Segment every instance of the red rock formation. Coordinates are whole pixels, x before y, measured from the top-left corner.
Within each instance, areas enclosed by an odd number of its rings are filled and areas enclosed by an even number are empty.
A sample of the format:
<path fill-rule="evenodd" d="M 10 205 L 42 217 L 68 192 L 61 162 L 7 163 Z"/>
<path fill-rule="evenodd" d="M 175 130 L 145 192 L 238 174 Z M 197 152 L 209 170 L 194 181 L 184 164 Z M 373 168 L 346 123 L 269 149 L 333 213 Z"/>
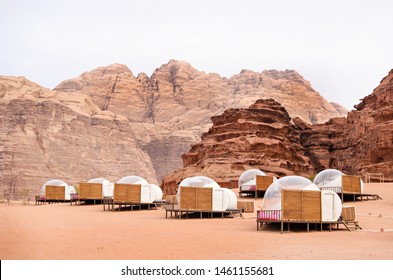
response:
<path fill-rule="evenodd" d="M 310 160 L 304 156 L 304 149 L 299 143 L 300 129 L 292 123 L 287 111 L 278 103 L 271 99 L 266 100 L 259 100 L 247 109 L 228 109 L 222 115 L 212 117 L 213 126 L 207 133 L 203 134 L 201 142 L 193 146 L 189 152 L 183 154 L 183 168 L 164 178 L 163 187 L 169 193 L 173 193 L 181 180 L 189 176 L 204 175 L 212 178 L 221 184 L 231 183 L 235 186 L 241 173 L 250 168 L 259 168 L 267 173 L 278 177 L 297 174 L 306 176 L 314 172 Z"/>
<path fill-rule="evenodd" d="M 306 150 L 306 154 L 310 157 L 316 170 L 318 171 L 325 168 L 337 168 L 349 174 L 383 173 L 386 180 L 393 181 L 393 69 L 381 82 L 379 86 L 368 96 L 363 99 L 362 102 L 355 106 L 356 110 L 349 112 L 347 118 L 334 118 L 324 124 L 312 126 L 312 129 L 304 130 L 301 135 L 302 143 Z"/>
<path fill-rule="evenodd" d="M 200 135 L 211 127 L 210 116 L 222 114 L 225 109 L 232 108 L 247 108 L 259 98 L 272 98 L 281 103 L 288 110 L 290 117 L 298 117 L 309 123 L 324 122 L 332 117 L 342 116 L 339 112 L 311 87 L 310 83 L 295 71 L 281 71 L 271 70 L 258 73 L 248 70 L 244 70 L 229 79 L 221 77 L 217 74 L 207 74 L 194 68 L 186 62 L 172 60 L 156 69 L 150 78 L 142 72 L 136 78 L 126 66 L 118 64 L 98 68 L 89 72 L 83 73 L 80 77 L 63 82 L 54 89 L 58 93 L 76 94 L 81 93 L 91 96 L 94 103 L 102 110 L 107 110 L 127 118 L 136 133 L 136 140 L 140 147 L 150 155 L 159 181 L 166 175 L 181 166 L 181 155 L 188 151 L 189 147 L 200 140 Z"/>
<path fill-rule="evenodd" d="M 357 110 L 348 113 L 348 117 L 334 118 L 323 124 L 310 125 L 298 118 L 290 119 L 288 113 L 276 102 L 272 100 L 259 100 L 248 109 L 228 109 L 220 116 L 212 117 L 213 126 L 208 133 L 204 134 L 201 142 L 193 146 L 189 152 L 183 155 L 183 168 L 165 177 L 163 181 L 163 187 L 169 193 L 174 191 L 181 180 L 187 177 L 197 175 L 207 175 L 223 185 L 233 185 L 244 170 L 252 168 L 259 168 L 269 174 L 280 176 L 294 174 L 308 176 L 327 168 L 333 168 L 338 169 L 348 174 L 365 175 L 365 173 L 384 173 L 385 180 L 393 181 L 393 69 L 381 82 L 371 95 L 364 98 L 361 103 L 356 106 Z"/>

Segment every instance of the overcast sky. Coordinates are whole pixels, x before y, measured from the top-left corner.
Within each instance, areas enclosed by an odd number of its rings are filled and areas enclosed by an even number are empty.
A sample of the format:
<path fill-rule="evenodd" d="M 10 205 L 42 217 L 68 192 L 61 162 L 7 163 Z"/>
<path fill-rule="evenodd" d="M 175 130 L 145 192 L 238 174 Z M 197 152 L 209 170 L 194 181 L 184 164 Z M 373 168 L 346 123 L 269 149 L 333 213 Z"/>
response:
<path fill-rule="evenodd" d="M 187 61 L 198 70 L 217 73 L 228 78 L 244 69 L 260 72 L 267 69 L 295 69 L 319 92 L 329 101 L 335 101 L 350 109 L 373 90 L 393 67 L 393 0 L 325 1 L 294 1 L 252 0 L 230 1 L 198 0 L 193 1 L 169 0 L 162 1 L 142 0 L 76 0 L 53 1 L 33 0 L 0 0 L 0 75 L 23 76 L 45 87 L 52 88 L 64 80 L 78 76 L 97 67 L 117 63 L 126 64 L 135 75 L 143 71 L 150 76 L 154 70 L 172 59 Z"/>

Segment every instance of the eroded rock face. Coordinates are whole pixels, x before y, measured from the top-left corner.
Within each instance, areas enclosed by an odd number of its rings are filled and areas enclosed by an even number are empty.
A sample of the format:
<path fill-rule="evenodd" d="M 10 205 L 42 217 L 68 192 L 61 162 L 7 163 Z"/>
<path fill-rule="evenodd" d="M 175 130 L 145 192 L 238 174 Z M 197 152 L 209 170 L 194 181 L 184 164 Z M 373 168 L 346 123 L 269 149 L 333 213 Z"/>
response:
<path fill-rule="evenodd" d="M 224 186 L 235 187 L 238 178 L 243 171 L 252 168 L 258 168 L 269 174 L 281 177 L 294 174 L 308 177 L 324 169 L 331 168 L 340 170 L 347 174 L 364 175 L 368 173 L 383 173 L 386 181 L 393 181 L 393 70 L 381 82 L 371 95 L 364 98 L 361 103 L 356 106 L 357 110 L 350 111 L 347 117 L 333 118 L 323 124 L 310 125 L 298 117 L 291 119 L 286 110 L 273 100 L 259 100 L 248 109 L 229 109 L 219 116 L 212 117 L 213 127 L 206 133 L 202 135 L 202 140 L 183 155 L 183 168 L 165 177 L 163 183 L 164 189 L 169 193 L 174 192 L 182 179 L 196 175 L 205 175 L 211 177 Z"/>
<path fill-rule="evenodd" d="M 94 103 L 89 96 L 81 94 L 74 95 L 70 94 L 65 95 L 41 87 L 23 78 L 9 77 L 0 77 L 0 138 L 2 142 L 0 146 L 0 158 L 1 162 L 0 183 L 1 187 L 30 188 L 36 193 L 41 185 L 50 179 L 61 179 L 70 184 L 97 177 L 102 177 L 115 182 L 123 176 L 143 173 L 146 179 L 152 182 L 156 182 L 156 174 L 151 163 L 151 159 L 147 153 L 141 150 L 135 141 L 135 133 L 126 118 L 109 111 L 102 111 Z"/>
<path fill-rule="evenodd" d="M 323 122 L 333 117 L 342 116 L 339 112 L 311 87 L 310 83 L 294 71 L 278 71 L 272 70 L 259 73 L 245 70 L 229 79 L 221 77 L 217 74 L 207 74 L 194 68 L 186 62 L 172 60 L 156 69 L 150 78 L 142 72 L 136 78 L 126 66 L 118 64 L 98 68 L 89 72 L 84 73 L 80 77 L 62 82 L 55 89 L 55 93 L 64 95 L 71 94 L 76 95 L 82 93 L 90 96 L 100 110 L 106 110 L 122 116 L 129 120 L 135 134 L 137 143 L 151 157 L 159 181 L 167 174 L 182 166 L 181 155 L 189 150 L 190 146 L 198 142 L 202 133 L 206 132 L 212 125 L 210 117 L 222 114 L 227 108 L 247 108 L 259 98 L 272 98 L 282 103 L 287 109 L 291 117 L 298 117 L 308 123 Z"/>
<path fill-rule="evenodd" d="M 280 177 L 288 175 L 300 175 L 307 176 L 315 172 L 308 157 L 304 156 L 304 150 L 300 144 L 300 128 L 292 122 L 286 110 L 278 103 L 270 98 L 266 100 L 259 100 L 247 109 L 228 109 L 222 115 L 212 117 L 213 126 L 208 132 L 202 135 L 202 140 L 191 148 L 189 152 L 183 154 L 183 168 L 164 178 L 163 187 L 169 193 L 174 192 L 181 180 L 190 176 L 203 175 L 210 177 L 223 185 L 236 186 L 239 176 L 246 170 L 252 168 L 259 168 L 268 174 Z M 308 126 L 299 120 L 303 125 Z"/>
<path fill-rule="evenodd" d="M 114 181 L 125 175 L 139 175 L 152 182 L 159 182 L 166 175 L 163 185 L 169 193 L 181 179 L 198 174 L 210 176 L 224 185 L 235 186 L 238 177 L 245 169 L 260 168 L 269 174 L 280 176 L 295 174 L 307 176 L 325 168 L 337 168 L 349 174 L 363 174 L 367 172 L 383 172 L 387 180 L 393 180 L 393 134 L 393 77 L 392 70 L 378 87 L 349 113 L 347 118 L 333 118 L 323 124 L 311 125 L 312 119 L 320 119 L 329 110 L 311 111 L 302 116 L 298 107 L 319 108 L 315 103 L 321 97 L 295 71 L 266 71 L 259 73 L 245 70 L 228 80 L 216 74 L 208 74 L 195 70 L 187 63 L 171 61 L 155 71 L 151 78 L 142 73 L 135 77 L 129 69 L 122 65 L 113 65 L 82 74 L 79 78 L 66 81 L 51 91 L 20 77 L 0 77 L 0 159 L 2 163 L 0 181 L 1 186 L 40 186 L 48 179 L 58 178 L 71 183 L 99 176 Z M 283 103 L 291 101 L 290 94 L 296 101 L 292 113 L 290 109 L 286 110 L 273 100 L 258 101 L 247 109 L 239 109 L 258 96 L 278 91 Z M 308 94 L 314 95 L 312 105 L 306 101 Z M 171 174 L 173 170 L 181 166 L 181 159 L 185 167 Z M 296 118 L 296 109 L 300 112 Z M 228 107 L 235 107 L 224 111 Z"/>
<path fill-rule="evenodd" d="M 306 150 L 306 154 L 312 159 L 314 167 L 318 171 L 325 168 L 337 168 L 349 174 L 383 173 L 386 180 L 393 181 L 393 71 L 390 72 L 373 92 L 373 93 L 363 99 L 362 102 L 355 106 L 356 110 L 349 112 L 347 118 L 334 118 L 324 124 L 314 126 L 310 129 L 302 132 L 301 141 Z"/>

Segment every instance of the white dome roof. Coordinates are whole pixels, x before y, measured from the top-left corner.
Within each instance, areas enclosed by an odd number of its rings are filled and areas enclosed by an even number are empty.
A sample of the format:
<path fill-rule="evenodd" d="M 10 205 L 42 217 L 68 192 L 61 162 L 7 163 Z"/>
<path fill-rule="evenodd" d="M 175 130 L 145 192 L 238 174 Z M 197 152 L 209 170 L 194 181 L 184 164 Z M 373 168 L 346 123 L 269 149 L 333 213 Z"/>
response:
<path fill-rule="evenodd" d="M 313 181 L 317 186 L 322 186 L 328 183 L 333 181 L 339 177 L 340 177 L 344 174 L 340 171 L 335 169 L 327 169 L 318 173 L 315 177 Z"/>
<path fill-rule="evenodd" d="M 43 186 L 49 185 L 50 186 L 68 186 L 68 184 L 61 180 L 56 179 L 52 179 L 52 180 L 47 181 Z"/>
<path fill-rule="evenodd" d="M 246 171 L 241 174 L 238 181 L 238 185 L 239 187 L 248 182 L 252 180 L 253 179 L 255 179 L 257 175 L 262 176 L 266 176 L 266 174 L 260 170 L 258 169 L 251 169 Z"/>
<path fill-rule="evenodd" d="M 126 176 L 122 178 L 116 183 L 123 184 L 134 184 L 147 185 L 148 183 L 144 178 L 137 176 Z"/>
<path fill-rule="evenodd" d="M 106 184 L 110 183 L 109 181 L 103 178 L 94 178 L 92 179 L 91 179 L 87 182 L 90 183 L 99 183 Z"/>
<path fill-rule="evenodd" d="M 192 176 L 194 177 L 189 177 L 183 180 L 179 185 L 179 186 L 184 187 L 188 187 L 186 186 L 193 187 L 205 187 L 220 188 L 220 186 L 212 179 L 206 176 Z"/>

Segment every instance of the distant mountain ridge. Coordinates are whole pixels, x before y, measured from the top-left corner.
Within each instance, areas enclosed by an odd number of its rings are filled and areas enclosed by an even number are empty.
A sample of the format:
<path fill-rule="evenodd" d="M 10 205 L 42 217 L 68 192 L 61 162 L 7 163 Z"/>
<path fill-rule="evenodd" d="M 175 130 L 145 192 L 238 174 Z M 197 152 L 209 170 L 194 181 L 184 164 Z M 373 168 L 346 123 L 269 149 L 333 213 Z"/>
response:
<path fill-rule="evenodd" d="M 213 73 L 207 74 L 194 68 L 186 62 L 172 60 L 155 70 L 150 77 L 143 73 L 134 76 L 131 70 L 125 65 L 115 64 L 83 73 L 79 77 L 62 82 L 53 90 L 46 89 L 21 77 L 0 76 L 0 134 L 3 140 L 0 156 L 4 162 L 0 178 L 2 185 L 35 186 L 43 184 L 45 180 L 55 177 L 73 183 L 99 176 L 114 181 L 125 175 L 139 175 L 154 183 L 159 183 L 163 177 L 181 166 L 181 155 L 200 140 L 201 135 L 211 127 L 210 117 L 220 114 L 229 108 L 247 108 L 257 100 L 263 98 L 272 98 L 285 105 L 291 117 L 298 117 L 309 123 L 321 122 L 342 115 L 318 93 L 296 72 L 292 70 L 281 71 L 269 70 L 258 73 L 248 70 L 244 70 L 228 79 Z"/>

